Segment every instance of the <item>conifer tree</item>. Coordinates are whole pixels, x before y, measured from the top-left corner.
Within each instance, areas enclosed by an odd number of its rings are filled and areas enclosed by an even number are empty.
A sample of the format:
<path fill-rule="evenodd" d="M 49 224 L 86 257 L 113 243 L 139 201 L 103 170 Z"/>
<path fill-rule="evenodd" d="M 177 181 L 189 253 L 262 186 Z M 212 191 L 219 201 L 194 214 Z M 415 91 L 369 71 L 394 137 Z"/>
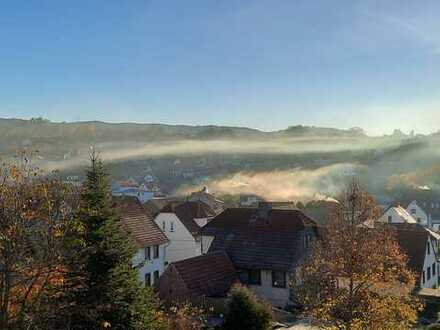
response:
<path fill-rule="evenodd" d="M 80 224 L 79 234 L 74 243 L 74 248 L 68 263 L 64 289 L 60 296 L 60 303 L 54 317 L 55 322 L 51 324 L 51 328 L 84 329 L 98 329 L 102 328 L 121 329 L 157 329 L 162 327 L 158 315 L 156 301 L 150 290 L 142 285 L 138 279 L 137 269 L 132 266 L 132 260 L 136 250 L 126 232 L 120 227 L 118 218 L 111 208 L 111 197 L 107 174 L 104 165 L 95 152 L 91 152 L 91 164 L 81 191 L 78 219 Z"/>

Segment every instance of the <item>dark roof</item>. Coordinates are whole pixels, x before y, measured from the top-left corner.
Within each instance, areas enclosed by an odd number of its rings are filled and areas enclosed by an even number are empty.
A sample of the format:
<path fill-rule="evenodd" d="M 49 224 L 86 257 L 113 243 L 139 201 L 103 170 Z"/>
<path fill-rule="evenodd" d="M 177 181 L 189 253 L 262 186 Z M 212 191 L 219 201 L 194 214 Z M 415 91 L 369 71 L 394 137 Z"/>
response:
<path fill-rule="evenodd" d="M 255 268 L 281 270 L 287 271 L 292 269 L 296 263 L 304 257 L 306 252 L 303 248 L 300 232 L 311 227 L 316 234 L 316 223 L 298 210 L 287 210 L 271 209 L 264 212 L 260 209 L 254 208 L 229 208 L 216 217 L 203 228 L 203 235 L 215 236 L 208 252 L 225 251 L 237 268 L 251 269 Z"/>
<path fill-rule="evenodd" d="M 193 236 L 199 235 L 201 228 L 194 220 L 200 218 L 210 218 L 215 216 L 215 212 L 206 204 L 200 201 L 189 201 L 185 202 L 172 202 L 167 204 L 161 211 L 161 213 L 174 213 Z"/>
<path fill-rule="evenodd" d="M 123 196 L 121 197 L 113 197 L 114 207 L 120 217 L 123 227 L 127 230 L 131 237 L 138 247 L 143 247 L 164 244 L 168 242 L 167 238 L 151 217 L 148 215 L 139 201 L 136 197 L 128 196 Z"/>
<path fill-rule="evenodd" d="M 324 201 L 318 201 L 314 202 L 311 202 L 307 204 L 305 208 L 300 210 L 316 222 L 319 226 L 325 226 L 329 223 L 331 215 L 333 211 L 338 205 L 336 202 Z"/>
<path fill-rule="evenodd" d="M 402 250 L 407 254 L 409 259 L 408 264 L 409 268 L 419 275 L 423 268 L 424 261 L 426 249 L 426 245 L 429 236 L 429 232 L 422 226 L 418 224 L 406 223 L 397 223 L 395 224 L 387 224 L 391 226 L 396 229 L 396 237 L 399 244 Z"/>
<path fill-rule="evenodd" d="M 216 253 L 215 254 L 203 255 L 176 262 L 171 264 L 176 270 L 186 285 L 191 294 L 199 296 L 207 296 L 211 297 L 218 296 L 223 296 L 227 293 L 234 282 L 238 281 L 238 277 L 235 269 L 231 261 L 225 253 Z"/>
<path fill-rule="evenodd" d="M 167 197 L 165 198 L 156 198 L 149 200 L 143 204 L 145 210 L 154 218 L 160 213 L 161 209 L 171 202 L 183 202 L 183 200 L 182 200 L 177 197 Z"/>

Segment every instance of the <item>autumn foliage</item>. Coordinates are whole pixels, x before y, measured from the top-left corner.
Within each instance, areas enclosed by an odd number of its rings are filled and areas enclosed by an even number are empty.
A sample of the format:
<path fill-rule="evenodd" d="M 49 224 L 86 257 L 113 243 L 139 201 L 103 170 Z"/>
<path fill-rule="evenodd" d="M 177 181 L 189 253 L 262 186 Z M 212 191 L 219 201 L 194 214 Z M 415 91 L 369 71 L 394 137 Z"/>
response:
<path fill-rule="evenodd" d="M 63 280 L 64 268 L 60 261 L 68 243 L 67 238 L 74 227 L 74 222 L 71 210 L 75 203 L 71 188 L 65 185 L 53 175 L 44 176 L 33 166 L 29 155 L 22 154 L 9 163 L 3 163 L 0 168 L 0 329 L 20 329 L 25 325 L 29 327 L 38 311 L 42 299 L 49 287 L 53 287 L 61 284 Z"/>
<path fill-rule="evenodd" d="M 321 231 L 321 238 L 315 245 L 313 254 L 302 268 L 301 280 L 295 288 L 307 314 L 320 321 L 324 327 L 343 329 L 408 329 L 415 321 L 420 304 L 410 295 L 415 282 L 414 274 L 407 269 L 407 257 L 400 249 L 393 232 L 388 226 L 376 224 L 374 220 L 380 215 L 372 197 L 360 188 L 359 184 L 353 182 L 339 198 L 339 203 L 331 217 L 330 225 Z"/>

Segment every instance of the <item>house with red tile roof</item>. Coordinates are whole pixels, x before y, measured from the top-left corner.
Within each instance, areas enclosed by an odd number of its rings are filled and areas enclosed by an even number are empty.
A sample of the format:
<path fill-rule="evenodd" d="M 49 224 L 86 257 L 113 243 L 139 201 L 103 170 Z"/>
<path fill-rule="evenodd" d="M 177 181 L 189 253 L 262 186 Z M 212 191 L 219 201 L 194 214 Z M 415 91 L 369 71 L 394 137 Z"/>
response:
<path fill-rule="evenodd" d="M 185 301 L 194 298 L 206 297 L 213 298 L 224 298 L 233 284 L 239 281 L 236 270 L 228 256 L 224 253 L 216 253 L 208 255 L 203 255 L 171 263 L 161 277 L 158 290 L 160 298 L 167 301 Z"/>
<path fill-rule="evenodd" d="M 288 283 L 297 280 L 297 269 L 309 254 L 312 242 L 317 236 L 317 226 L 315 222 L 299 210 L 291 209 L 277 209 L 272 207 L 271 203 L 260 203 L 259 208 L 235 208 L 227 209 L 208 223 L 202 231 L 204 247 L 208 254 L 221 252 L 226 253 L 239 273 L 240 282 L 249 286 L 257 295 L 278 307 L 284 307 L 290 303 L 293 297 Z"/>
<path fill-rule="evenodd" d="M 113 198 L 113 206 L 117 214 L 120 218 L 122 228 L 128 232 L 129 236 L 138 249 L 133 261 L 133 266 L 139 269 L 139 279 L 148 286 L 157 285 L 159 280 L 160 275 L 164 272 L 165 264 L 166 248 L 169 242 L 166 236 L 144 209 L 142 205 L 136 197 L 127 196 Z"/>

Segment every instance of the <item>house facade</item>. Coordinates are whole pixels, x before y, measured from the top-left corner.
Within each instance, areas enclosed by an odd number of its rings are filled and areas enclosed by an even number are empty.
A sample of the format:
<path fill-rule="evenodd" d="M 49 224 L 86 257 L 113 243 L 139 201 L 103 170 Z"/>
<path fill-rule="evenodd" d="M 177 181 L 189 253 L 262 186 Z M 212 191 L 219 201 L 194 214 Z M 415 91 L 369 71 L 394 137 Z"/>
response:
<path fill-rule="evenodd" d="M 208 207 L 205 203 L 199 201 L 189 202 L 171 202 L 164 207 L 156 217 L 154 221 L 165 234 L 169 240 L 169 244 L 167 248 L 166 261 L 168 263 L 174 262 L 201 255 L 202 251 L 201 226 L 205 225 L 215 214 L 213 210 Z"/>
<path fill-rule="evenodd" d="M 156 224 L 152 218 L 146 213 L 138 199 L 132 196 L 126 196 L 122 197 L 114 197 L 114 208 L 119 216 L 123 229 L 127 231 L 130 237 L 137 248 L 137 252 L 133 259 L 133 266 L 138 269 L 139 275 L 139 280 L 147 286 L 158 285 L 159 279 L 165 268 L 166 251 L 169 241 L 166 236 Z"/>
<path fill-rule="evenodd" d="M 398 202 L 401 205 L 415 218 L 417 222 L 423 225 L 436 231 L 440 231 L 440 198 L 431 191 L 427 191 L 425 192 L 420 192 L 412 199 L 402 200 Z"/>
<path fill-rule="evenodd" d="M 380 222 L 392 224 L 405 223 L 417 223 L 416 219 L 409 213 L 406 209 L 399 205 L 395 205 L 397 206 L 392 206 L 388 207 L 382 215 L 379 220 Z"/>
<path fill-rule="evenodd" d="M 241 282 L 249 287 L 260 297 L 270 302 L 273 306 L 284 307 L 290 303 L 293 298 L 289 283 L 297 280 L 297 268 L 309 254 L 312 241 L 316 239 L 317 233 L 317 227 L 315 222 L 298 210 L 280 209 L 272 209 L 270 203 L 263 203 L 257 208 L 234 208 L 226 210 L 211 221 L 203 228 L 202 234 L 209 242 L 208 253 L 224 252 L 228 255 L 237 270 Z"/>
<path fill-rule="evenodd" d="M 440 283 L 439 278 L 439 250 L 440 235 L 427 228 L 426 228 L 419 224 L 402 224 L 392 224 L 392 226 L 396 231 L 396 237 L 401 249 L 408 255 L 408 267 L 417 275 L 417 283 L 420 288 L 439 288 Z"/>

